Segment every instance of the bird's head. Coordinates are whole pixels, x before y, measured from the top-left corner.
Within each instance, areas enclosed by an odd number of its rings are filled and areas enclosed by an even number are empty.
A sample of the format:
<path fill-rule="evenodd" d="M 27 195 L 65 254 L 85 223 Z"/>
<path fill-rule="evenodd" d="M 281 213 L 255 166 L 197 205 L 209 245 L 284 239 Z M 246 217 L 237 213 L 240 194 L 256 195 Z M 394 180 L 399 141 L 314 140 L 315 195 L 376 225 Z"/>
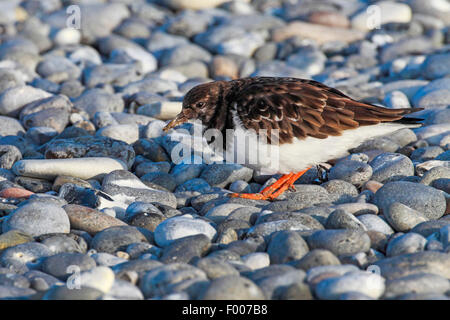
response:
<path fill-rule="evenodd" d="M 219 99 L 221 99 L 221 81 L 217 81 L 199 85 L 188 91 L 184 98 L 181 112 L 162 129 L 166 132 L 169 130 L 190 120 L 200 120 L 204 126 L 208 127 L 210 125 L 211 121 L 214 116 Z"/>

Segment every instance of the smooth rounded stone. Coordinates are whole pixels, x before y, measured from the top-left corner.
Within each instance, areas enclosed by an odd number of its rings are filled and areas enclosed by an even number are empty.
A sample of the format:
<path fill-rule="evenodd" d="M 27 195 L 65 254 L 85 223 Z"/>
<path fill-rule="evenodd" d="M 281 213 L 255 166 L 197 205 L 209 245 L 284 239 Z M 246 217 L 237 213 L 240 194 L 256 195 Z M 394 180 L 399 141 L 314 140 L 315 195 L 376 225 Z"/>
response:
<path fill-rule="evenodd" d="M 177 65 L 188 63 L 194 60 L 197 61 L 201 61 L 206 63 L 211 61 L 212 57 L 210 53 L 201 47 L 197 45 L 193 44 L 188 44 L 184 45 L 180 45 L 165 51 L 162 55 L 159 60 L 160 66 Z"/>
<path fill-rule="evenodd" d="M 219 259 L 206 257 L 207 258 L 202 258 L 197 260 L 194 264 L 196 267 L 204 271 L 209 279 L 214 279 L 223 277 L 228 276 L 239 276 L 239 272 L 229 262 L 223 261 Z"/>
<path fill-rule="evenodd" d="M 96 266 L 95 260 L 89 256 L 84 254 L 78 253 L 59 253 L 46 258 L 42 263 L 41 268 L 42 271 L 64 281 L 68 279 L 72 275 L 79 272 L 92 269 Z"/>
<path fill-rule="evenodd" d="M 46 180 L 42 179 L 31 178 L 27 177 L 19 176 L 15 178 L 15 182 L 17 183 L 26 189 L 32 192 L 37 193 L 43 193 L 48 192 L 52 190 L 52 183 Z"/>
<path fill-rule="evenodd" d="M 450 224 L 450 220 L 444 218 L 438 219 L 440 220 L 427 221 L 420 223 L 410 230 L 412 232 L 420 234 L 425 237 L 429 237 L 431 235 L 436 232 L 439 232 L 441 228 L 445 226 Z"/>
<path fill-rule="evenodd" d="M 35 290 L 28 288 L 24 288 L 7 285 L 0 285 L 0 299 L 15 299 L 26 298 L 35 294 L 36 292 Z"/>
<path fill-rule="evenodd" d="M 381 275 L 388 280 L 396 279 L 402 277 L 414 274 L 429 273 L 441 276 L 448 279 L 450 272 L 450 258 L 448 254 L 442 252 L 432 251 L 424 251 L 420 252 L 405 254 L 376 261 L 374 265 L 380 267 Z"/>
<path fill-rule="evenodd" d="M 278 221 L 273 221 L 261 223 L 254 226 L 249 229 L 246 234 L 246 238 L 250 238 L 255 236 L 259 236 L 263 237 L 268 240 L 273 233 L 278 231 L 287 230 L 295 231 L 298 230 L 300 231 L 311 230 L 311 228 L 306 226 L 298 221 L 292 220 L 276 220 Z"/>
<path fill-rule="evenodd" d="M 352 202 L 357 195 L 358 197 L 358 191 L 354 185 L 346 181 L 337 179 L 335 180 L 330 180 L 320 185 L 325 188 L 329 192 L 330 196 L 335 204 Z"/>
<path fill-rule="evenodd" d="M 340 261 L 331 251 L 323 249 L 313 249 L 305 254 L 301 259 L 289 262 L 289 266 L 290 265 L 298 269 L 303 269 L 301 270 L 307 271 L 313 268 L 318 266 L 335 265 L 340 265 Z"/>
<path fill-rule="evenodd" d="M 75 240 L 69 237 L 60 235 L 62 236 L 56 235 L 58 236 L 54 236 L 44 239 L 44 240 L 40 242 L 50 248 L 54 254 L 63 253 L 63 252 L 70 253 L 72 252 L 85 253 L 85 252 Z"/>
<path fill-rule="evenodd" d="M 313 300 L 313 296 L 310 288 L 308 284 L 302 283 L 294 283 L 281 290 L 277 295 L 277 297 L 281 300 Z"/>
<path fill-rule="evenodd" d="M 97 300 L 103 295 L 102 291 L 93 288 L 87 287 L 82 287 L 79 289 L 74 290 L 69 288 L 65 285 L 54 285 L 43 295 L 42 300 Z"/>
<path fill-rule="evenodd" d="M 326 221 L 325 228 L 330 229 L 357 229 L 367 231 L 367 227 L 360 220 L 353 215 L 341 209 L 337 209 L 330 214 Z"/>
<path fill-rule="evenodd" d="M 402 295 L 410 293 L 423 294 L 444 294 L 450 289 L 450 285 L 449 280 L 441 276 L 433 274 L 423 273 L 418 273 L 407 276 L 394 279 L 386 281 L 386 288 L 383 297 L 388 299 L 397 298 Z"/>
<path fill-rule="evenodd" d="M 166 218 L 162 213 L 152 212 L 142 212 L 134 215 L 127 220 L 129 220 L 129 224 L 133 226 L 143 228 L 151 231 L 154 232 L 156 228 L 160 223 L 166 219 Z"/>
<path fill-rule="evenodd" d="M 286 200 L 279 201 L 273 202 L 263 207 L 263 210 L 270 210 L 275 212 L 292 211 L 300 210 L 306 208 L 311 207 L 318 204 L 327 203 L 327 204 L 333 202 L 330 195 L 325 188 L 315 185 L 294 185 L 297 191 L 295 192 L 291 192 L 286 194 Z"/>
<path fill-rule="evenodd" d="M 330 213 L 335 210 L 341 209 L 353 215 L 357 216 L 365 214 L 371 214 L 375 215 L 378 214 L 378 207 L 372 204 L 368 203 L 345 203 L 343 204 L 339 204 L 329 207 L 330 210 L 332 210 Z"/>
<path fill-rule="evenodd" d="M 450 168 L 442 167 L 433 167 L 432 169 L 424 173 L 420 181 L 420 183 L 422 183 L 426 185 L 430 185 L 434 187 L 434 183 L 438 180 L 450 179 Z"/>
<path fill-rule="evenodd" d="M 132 218 L 138 214 L 144 213 L 155 214 L 164 216 L 165 214 L 156 206 L 150 203 L 144 202 L 133 202 L 127 207 L 124 221 L 128 221 Z"/>
<path fill-rule="evenodd" d="M 182 263 L 172 263 L 170 264 L 157 267 L 147 272 L 140 281 L 140 289 L 146 298 L 156 297 L 171 293 L 172 288 L 183 283 L 189 280 L 188 284 L 192 284 L 192 282 L 204 281 L 208 280 L 205 272 L 198 268 L 188 264 Z M 180 291 L 179 289 L 174 291 Z"/>
<path fill-rule="evenodd" d="M 11 117 L 5 116 L 0 116 L 0 123 L 1 121 L 2 125 L 0 128 L 0 136 L 16 135 L 20 135 L 26 132 L 22 125 L 19 121 Z"/>
<path fill-rule="evenodd" d="M 124 170 L 116 170 L 105 176 L 102 183 L 102 191 L 109 195 L 115 202 L 104 201 L 106 202 L 100 206 L 103 207 L 114 207 L 119 206 L 125 209 L 132 203 L 138 201 L 142 202 L 157 203 L 175 208 L 177 202 L 176 198 L 172 193 L 151 188 L 146 185 L 134 175 L 128 171 Z"/>
<path fill-rule="evenodd" d="M 117 257 L 117 256 L 107 253 L 101 252 L 90 255 L 92 259 L 93 258 L 98 266 L 103 266 L 112 267 L 114 266 L 129 261 L 125 259 Z"/>
<path fill-rule="evenodd" d="M 127 85 L 121 89 L 120 93 L 123 98 L 127 98 L 134 94 L 144 91 L 155 94 L 163 94 L 168 92 L 172 92 L 177 90 L 177 86 L 176 82 L 170 80 L 166 80 L 158 78 L 145 78 L 145 79 L 132 82 Z M 118 110 L 119 112 L 123 110 Z"/>
<path fill-rule="evenodd" d="M 138 274 L 139 278 L 141 278 L 149 271 L 164 265 L 162 263 L 156 260 L 150 259 L 136 259 L 132 260 L 126 262 L 120 263 L 111 267 L 115 273 L 117 279 L 129 280 L 129 274 L 134 272 Z"/>
<path fill-rule="evenodd" d="M 279 299 L 283 289 L 293 284 L 299 283 L 303 283 L 306 276 L 305 272 L 302 270 L 290 270 L 280 274 L 268 275 L 259 279 L 254 280 L 256 284 L 260 287 L 267 299 L 273 299 L 271 300 Z M 264 270 L 263 268 L 259 270 Z"/>
<path fill-rule="evenodd" d="M 25 276 L 13 273 L 4 273 L 0 274 L 0 286 L 5 286 L 21 288 L 29 288 L 30 286 L 30 282 Z"/>
<path fill-rule="evenodd" d="M 367 140 L 354 149 L 350 149 L 349 151 L 353 153 L 368 152 L 375 152 L 372 150 L 376 150 L 374 155 L 378 155 L 380 150 L 381 151 L 393 153 L 399 149 L 399 145 L 395 142 L 386 137 L 379 137 L 368 140 Z M 369 157 L 371 158 L 374 156 L 372 155 Z"/>
<path fill-rule="evenodd" d="M 253 174 L 253 170 L 238 164 L 234 164 L 228 163 L 224 164 L 220 164 L 212 164 L 206 167 L 201 173 L 200 178 L 204 179 L 209 185 L 218 187 L 223 188 L 234 182 L 238 180 L 242 180 L 247 182 L 251 179 Z"/>
<path fill-rule="evenodd" d="M 80 96 L 74 99 L 73 102 L 74 108 L 84 111 L 90 115 L 88 116 L 92 119 L 96 112 L 122 112 L 124 109 L 124 102 L 120 95 L 110 93 L 102 89 L 93 88 L 83 92 Z"/>
<path fill-rule="evenodd" d="M 193 235 L 185 237 L 175 240 L 168 246 L 164 248 L 161 256 L 160 261 L 164 263 L 172 263 L 177 262 L 190 263 L 194 260 L 205 255 L 209 249 L 211 245 L 211 241 L 206 235 L 202 234 Z"/>
<path fill-rule="evenodd" d="M 297 36 L 308 39 L 314 40 L 319 44 L 323 44 L 338 39 L 343 42 L 348 43 L 363 39 L 365 33 L 359 30 L 340 28 L 321 25 L 317 24 L 298 21 L 294 21 L 284 26 L 273 30 L 271 39 L 276 42 L 280 42 L 292 37 Z"/>
<path fill-rule="evenodd" d="M 139 138 L 139 129 L 138 125 L 134 124 L 118 124 L 116 125 L 112 125 L 104 127 L 100 129 L 96 132 L 96 136 L 103 136 L 108 137 L 115 140 L 123 141 L 129 144 L 136 142 Z"/>
<path fill-rule="evenodd" d="M 263 45 L 268 34 L 267 30 L 249 30 L 247 31 L 237 26 L 229 25 L 219 25 L 219 26 L 211 28 L 206 31 L 195 36 L 194 41 L 211 52 L 224 55 L 233 54 L 249 57 L 254 53 L 257 48 Z"/>
<path fill-rule="evenodd" d="M 127 225 L 120 220 L 103 213 L 97 210 L 83 206 L 74 204 L 68 204 L 63 207 L 69 219 L 72 229 L 82 230 L 87 232 L 92 235 L 94 235 L 103 230 L 111 227 L 118 226 Z"/>
<path fill-rule="evenodd" d="M 382 153 L 376 157 L 369 163 L 373 170 L 373 174 L 371 178 L 373 180 L 384 183 L 392 180 L 414 175 L 414 166 L 411 160 L 407 157 L 401 154 L 395 153 Z"/>
<path fill-rule="evenodd" d="M 144 175 L 148 173 L 157 172 L 167 173 L 170 171 L 171 167 L 170 163 L 165 161 L 163 162 L 143 162 L 138 165 L 135 169 L 135 173 L 138 177 L 142 177 Z"/>
<path fill-rule="evenodd" d="M 248 267 L 252 270 L 255 270 L 267 267 L 270 265 L 270 259 L 269 254 L 268 254 L 264 252 L 253 252 L 245 255 L 241 257 L 242 262 Z"/>
<path fill-rule="evenodd" d="M 364 215 L 360 215 L 356 218 L 366 227 L 366 230 L 370 230 L 380 232 L 387 235 L 390 235 L 394 233 L 394 231 L 392 228 L 385 220 L 378 216 L 373 214 L 362 214 Z"/>
<path fill-rule="evenodd" d="M 310 249 L 314 249 L 318 248 L 322 249 L 326 249 L 337 255 L 345 255 L 354 254 L 360 252 L 367 252 L 370 248 L 370 239 L 366 232 L 358 229 L 344 229 L 340 230 L 321 230 L 314 232 L 311 236 L 307 237 L 307 242 Z"/>
<path fill-rule="evenodd" d="M 251 223 L 252 219 L 252 215 L 253 216 L 257 213 L 261 212 L 261 209 L 256 207 L 244 206 L 245 207 L 240 207 L 236 209 L 231 212 L 226 220 L 237 219 L 246 221 L 250 223 Z"/>
<path fill-rule="evenodd" d="M 42 244 L 34 242 L 28 242 L 4 249 L 0 257 L 0 261 L 1 265 L 8 268 L 16 273 L 22 274 L 28 271 L 28 268 L 34 268 L 39 265 L 42 259 L 53 254 L 50 249 L 46 246 Z"/>
<path fill-rule="evenodd" d="M 174 241 L 181 238 L 194 235 L 203 234 L 207 236 L 211 241 L 216 235 L 217 231 L 207 222 L 203 220 L 199 219 L 195 219 L 188 215 L 183 216 L 175 217 L 167 219 L 159 224 L 156 228 L 154 232 L 155 241 L 159 246 L 164 247 L 168 246 Z"/>
<path fill-rule="evenodd" d="M 447 193 L 450 193 L 450 179 L 441 178 L 433 181 L 432 186 L 433 187 L 439 190 L 441 190 Z"/>
<path fill-rule="evenodd" d="M 389 257 L 397 256 L 412 253 L 424 251 L 427 242 L 426 238 L 421 235 L 416 233 L 411 232 L 406 234 L 400 235 L 389 241 L 386 250 L 386 255 Z"/>
<path fill-rule="evenodd" d="M 338 277 L 333 277 L 322 280 L 315 286 L 315 293 L 319 299 L 338 299 L 342 294 L 352 292 L 358 292 L 366 295 L 374 299 L 378 299 L 383 295 L 385 288 L 385 279 L 380 275 L 370 272 L 365 272 L 358 271 L 354 272 L 350 272 Z"/>
<path fill-rule="evenodd" d="M 171 171 L 172 176 L 174 177 L 177 184 L 178 185 L 180 185 L 184 183 L 189 180 L 193 179 L 198 178 L 206 166 L 203 164 L 186 164 L 182 163 L 174 166 Z"/>
<path fill-rule="evenodd" d="M 37 65 L 36 70 L 38 74 L 44 78 L 57 83 L 70 79 L 77 79 L 81 75 L 81 71 L 79 67 L 75 65 L 72 61 L 64 57 L 59 56 L 50 54 L 45 56 L 43 60 Z"/>
<path fill-rule="evenodd" d="M 303 238 L 294 231 L 282 230 L 284 231 L 275 232 L 271 238 L 267 248 L 267 252 L 270 257 L 270 262 L 273 264 L 281 264 L 286 263 L 290 261 L 302 258 L 309 250 L 307 244 Z"/>
<path fill-rule="evenodd" d="M 7 248 L 16 246 L 17 245 L 33 241 L 33 237 L 30 235 L 26 233 L 19 230 L 14 230 L 14 229 L 7 232 L 2 233 L 0 236 L 0 250 L 3 250 Z"/>
<path fill-rule="evenodd" d="M 127 281 L 118 279 L 115 279 L 113 285 L 109 291 L 101 298 L 104 300 L 143 300 L 144 296 L 138 287 Z"/>
<path fill-rule="evenodd" d="M 440 154 L 434 159 L 441 161 L 450 161 L 450 150 L 448 150 Z M 443 147 L 447 149 L 449 149 L 444 146 Z"/>
<path fill-rule="evenodd" d="M 97 267 L 93 267 L 86 271 L 80 273 L 78 279 L 76 280 L 81 287 L 89 287 L 100 291 L 106 294 L 111 289 L 114 283 L 115 278 L 115 274 L 109 267 L 103 266 L 99 266 Z"/>
<path fill-rule="evenodd" d="M 137 114 L 143 115 L 154 118 L 158 119 L 163 120 L 173 119 L 181 110 L 181 103 L 174 101 L 165 101 L 161 102 L 155 102 L 147 104 L 140 106 L 137 110 Z"/>
<path fill-rule="evenodd" d="M 30 140 L 35 144 L 40 146 L 54 138 L 54 137 L 58 135 L 58 133 L 55 129 L 47 127 L 33 127 L 29 129 L 28 129 L 25 135 L 26 138 Z"/>
<path fill-rule="evenodd" d="M 384 105 L 389 108 L 393 109 L 410 108 L 411 106 L 407 96 L 402 92 L 400 91 L 395 90 L 386 94 L 383 100 L 383 105 Z"/>
<path fill-rule="evenodd" d="M 230 57 L 217 55 L 212 60 L 209 66 L 210 72 L 212 78 L 223 77 L 228 77 L 232 79 L 237 79 L 239 76 L 239 68 L 237 64 Z"/>
<path fill-rule="evenodd" d="M 193 191 L 197 192 L 204 193 L 211 191 L 211 187 L 204 179 L 198 178 L 194 178 L 183 183 L 175 188 L 175 192 L 180 192 Z"/>
<path fill-rule="evenodd" d="M 439 145 L 441 140 L 442 139 L 448 135 L 448 131 L 450 127 L 448 123 L 442 123 L 444 124 L 440 124 L 430 125 L 419 128 L 415 130 L 418 140 L 422 140 L 422 139 L 426 140 L 429 144 L 434 145 Z"/>
<path fill-rule="evenodd" d="M 176 10 L 190 9 L 195 10 L 207 9 L 217 7 L 227 1 L 225 0 L 213 0 L 209 1 L 199 0 L 162 0 L 162 4 Z"/>
<path fill-rule="evenodd" d="M 428 109 L 443 109 L 447 107 L 450 100 L 450 96 L 448 91 L 449 83 L 449 79 L 444 77 L 439 79 L 434 80 L 416 92 L 412 99 L 412 103 L 414 107 L 418 107 Z"/>
<path fill-rule="evenodd" d="M 162 172 L 149 172 L 142 176 L 141 179 L 142 182 L 150 187 L 156 185 L 160 187 L 164 190 L 173 191 L 177 186 L 174 178 L 170 174 Z"/>
<path fill-rule="evenodd" d="M 213 279 L 205 291 L 201 293 L 199 299 L 204 300 L 265 300 L 264 294 L 260 288 L 252 281 L 246 278 L 240 276 L 234 275 L 229 275 L 219 278 Z"/>
<path fill-rule="evenodd" d="M 256 224 L 274 221 L 283 220 L 288 220 L 297 221 L 308 227 L 312 229 L 324 229 L 323 225 L 321 224 L 315 219 L 310 215 L 299 212 L 283 212 L 267 213 L 263 211 L 263 213 L 259 214 L 254 224 Z"/>
<path fill-rule="evenodd" d="M 384 216 L 389 223 L 396 231 L 403 232 L 408 232 L 416 226 L 423 222 L 430 220 L 420 212 L 409 207 L 399 202 L 395 202 L 391 204 L 386 212 L 384 212 Z"/>
<path fill-rule="evenodd" d="M 7 169 L 11 169 L 14 163 L 22 159 L 22 155 L 19 149 L 16 147 L 12 145 L 0 145 L 0 168 Z"/>
<path fill-rule="evenodd" d="M 240 204 L 234 203 L 226 203 L 218 206 L 216 206 L 209 210 L 205 215 L 205 217 L 211 220 L 215 223 L 218 224 L 224 221 L 229 216 L 231 212 L 239 208 L 241 208 L 245 206 Z"/>
<path fill-rule="evenodd" d="M 435 54 L 427 56 L 421 67 L 421 70 L 425 78 L 430 79 L 435 79 L 439 78 L 444 77 L 450 72 L 448 66 L 450 62 L 450 54 L 446 53 L 440 54 Z"/>
<path fill-rule="evenodd" d="M 300 70 L 306 74 L 311 75 L 316 75 L 322 72 L 324 68 L 325 64 L 327 58 L 323 52 L 313 47 L 307 47 L 300 48 L 300 49 L 287 57 L 286 62 L 287 64 L 295 67 Z"/>
<path fill-rule="evenodd" d="M 22 274 L 29 280 L 30 286 L 31 288 L 38 291 L 46 291 L 52 286 L 56 284 L 60 285 L 64 284 L 59 279 L 43 272 L 38 270 L 32 270 Z"/>
<path fill-rule="evenodd" d="M 22 176 L 52 180 L 59 176 L 63 175 L 70 176 L 86 180 L 91 179 L 99 179 L 103 177 L 107 174 L 115 170 L 125 169 L 126 165 L 122 161 L 110 158 L 100 157 L 86 157 L 88 158 L 64 159 L 45 159 L 21 160 L 15 163 L 12 169 L 15 174 Z"/>
<path fill-rule="evenodd" d="M 72 184 L 80 187 L 87 188 L 91 188 L 93 187 L 89 182 L 82 179 L 70 176 L 69 176 L 59 175 L 61 176 L 57 176 L 53 183 L 52 187 L 53 191 L 58 192 L 59 192 L 60 188 L 65 184 Z"/>
<path fill-rule="evenodd" d="M 140 73 L 144 74 L 152 72 L 157 69 L 157 61 L 155 57 L 150 53 L 144 49 L 139 46 L 134 46 L 130 47 L 126 47 L 116 48 L 110 52 L 110 58 L 112 62 L 122 63 L 130 61 L 132 62 L 136 62 L 139 69 Z"/>
<path fill-rule="evenodd" d="M 116 226 L 110 227 L 101 231 L 96 234 L 92 240 L 91 244 L 91 248 L 96 250 L 98 252 L 104 252 L 113 254 L 117 251 L 125 251 L 127 246 L 132 243 L 145 242 L 149 242 L 146 236 L 138 228 L 130 226 L 124 225 L 126 226 Z"/>
<path fill-rule="evenodd" d="M 374 25 L 373 16 L 372 11 L 368 10 L 363 10 L 352 17 L 351 22 L 352 27 L 361 30 L 365 31 L 369 31 L 382 25 L 389 23 L 409 23 L 412 18 L 412 11 L 410 7 L 406 4 L 402 3 L 398 3 L 391 1 L 378 1 L 377 4 L 377 16 L 380 19 L 377 21 L 378 25 Z"/>
<path fill-rule="evenodd" d="M 420 212 L 429 219 L 434 220 L 439 218 L 446 212 L 446 201 L 442 191 L 417 183 L 402 181 L 388 182 L 376 192 L 374 199 L 374 204 L 378 206 L 383 213 L 388 211 L 392 203 L 399 202 L 415 210 Z"/>
<path fill-rule="evenodd" d="M 444 151 L 441 147 L 437 146 L 431 146 L 429 147 L 419 148 L 415 150 L 411 153 L 410 157 L 412 160 L 421 161 L 433 160 L 434 159 L 438 156 L 444 152 Z"/>
<path fill-rule="evenodd" d="M 3 222 L 2 227 L 3 232 L 6 232 L 10 230 L 17 229 L 34 236 L 51 233 L 68 233 L 70 230 L 70 224 L 69 219 L 65 211 L 59 206 L 49 203 L 40 203 L 32 202 L 22 206 L 17 209 Z"/>
<path fill-rule="evenodd" d="M 17 117 L 20 112 L 24 106 L 31 102 L 44 98 L 50 97 L 52 95 L 43 90 L 35 88 L 30 86 L 25 85 L 23 86 L 19 86 L 8 89 L 1 93 L 0 98 L 0 114 L 13 117 Z"/>

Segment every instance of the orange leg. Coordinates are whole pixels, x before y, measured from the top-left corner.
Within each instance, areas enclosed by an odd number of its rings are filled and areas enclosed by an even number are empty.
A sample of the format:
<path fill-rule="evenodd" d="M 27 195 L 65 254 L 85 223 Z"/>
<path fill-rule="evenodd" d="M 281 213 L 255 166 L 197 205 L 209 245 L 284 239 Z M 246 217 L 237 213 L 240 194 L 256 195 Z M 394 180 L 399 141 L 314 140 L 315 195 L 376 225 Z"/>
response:
<path fill-rule="evenodd" d="M 293 185 L 297 179 L 301 177 L 301 176 L 311 168 L 308 168 L 304 170 L 294 174 L 294 173 L 285 174 L 274 183 L 271 185 L 265 188 L 259 193 L 235 193 L 231 194 L 231 197 L 238 197 L 247 199 L 262 200 L 272 200 L 276 198 L 290 188 L 293 188 Z"/>

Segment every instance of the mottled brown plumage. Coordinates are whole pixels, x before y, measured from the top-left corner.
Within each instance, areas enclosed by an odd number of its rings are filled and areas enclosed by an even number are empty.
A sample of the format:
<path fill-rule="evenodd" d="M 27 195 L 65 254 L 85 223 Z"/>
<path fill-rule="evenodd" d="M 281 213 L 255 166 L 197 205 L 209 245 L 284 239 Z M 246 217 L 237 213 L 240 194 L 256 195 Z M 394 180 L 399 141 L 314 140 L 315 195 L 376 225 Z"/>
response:
<path fill-rule="evenodd" d="M 247 129 L 253 129 L 257 132 L 261 129 L 266 129 L 269 137 L 271 129 L 279 129 L 279 144 L 291 143 L 294 138 L 304 139 L 308 137 L 324 139 L 330 136 L 340 136 L 344 130 L 354 129 L 359 127 L 400 120 L 406 115 L 421 110 L 416 108 L 398 109 L 389 109 L 357 101 L 347 96 L 341 92 L 316 81 L 293 78 L 258 77 L 240 79 L 229 81 L 219 81 L 203 84 L 193 88 L 186 95 L 183 102 L 183 110 L 178 118 L 183 118 L 177 124 L 181 123 L 188 119 L 200 119 L 207 128 L 228 129 L 234 129 L 236 120 Z M 233 119 L 233 113 L 238 117 Z"/>

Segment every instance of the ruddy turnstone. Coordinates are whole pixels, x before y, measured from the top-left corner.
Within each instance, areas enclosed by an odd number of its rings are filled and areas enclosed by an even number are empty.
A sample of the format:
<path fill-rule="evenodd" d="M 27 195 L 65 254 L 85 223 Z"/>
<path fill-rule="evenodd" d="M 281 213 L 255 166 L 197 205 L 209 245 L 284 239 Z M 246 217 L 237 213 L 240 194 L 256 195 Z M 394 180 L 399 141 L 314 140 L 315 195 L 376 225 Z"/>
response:
<path fill-rule="evenodd" d="M 275 183 L 255 194 L 232 194 L 232 196 L 253 199 L 274 199 L 291 187 L 297 179 L 313 166 L 326 161 L 344 156 L 349 149 L 356 147 L 366 140 L 391 133 L 399 129 L 419 127 L 421 119 L 403 117 L 421 108 L 389 109 L 354 100 L 338 90 L 312 80 L 292 78 L 257 77 L 240 79 L 229 81 L 217 81 L 199 85 L 191 89 L 184 97 L 182 111 L 162 129 L 166 131 L 190 120 L 200 120 L 206 129 L 211 128 L 224 132 L 229 129 L 246 134 L 253 131 L 253 139 L 248 140 L 250 147 L 260 145 L 259 133 L 264 131 L 268 138 L 272 131 L 278 134 L 277 145 L 273 152 L 278 152 L 278 160 L 275 166 L 261 158 L 251 164 L 249 159 L 253 151 L 246 155 L 244 164 L 254 168 L 265 168 L 274 173 L 284 174 Z M 275 144 L 269 138 L 265 145 Z M 224 145 L 225 149 L 231 145 L 227 140 Z M 226 150 L 232 153 L 237 150 Z"/>

